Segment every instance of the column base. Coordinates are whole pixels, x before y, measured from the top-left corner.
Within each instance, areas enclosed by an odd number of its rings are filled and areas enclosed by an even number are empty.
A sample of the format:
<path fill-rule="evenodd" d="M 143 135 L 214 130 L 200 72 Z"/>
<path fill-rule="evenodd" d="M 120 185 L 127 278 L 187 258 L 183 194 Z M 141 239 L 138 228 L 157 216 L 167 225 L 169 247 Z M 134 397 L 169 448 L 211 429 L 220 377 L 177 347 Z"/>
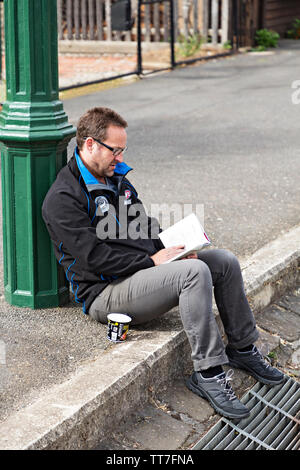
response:
<path fill-rule="evenodd" d="M 70 301 L 69 289 L 66 287 L 61 288 L 57 293 L 40 293 L 34 296 L 33 296 L 31 292 L 19 291 L 17 290 L 11 293 L 9 287 L 5 287 L 4 292 L 5 300 L 11 305 L 27 308 L 35 309 L 39 309 L 59 307 L 63 306 L 69 303 Z"/>

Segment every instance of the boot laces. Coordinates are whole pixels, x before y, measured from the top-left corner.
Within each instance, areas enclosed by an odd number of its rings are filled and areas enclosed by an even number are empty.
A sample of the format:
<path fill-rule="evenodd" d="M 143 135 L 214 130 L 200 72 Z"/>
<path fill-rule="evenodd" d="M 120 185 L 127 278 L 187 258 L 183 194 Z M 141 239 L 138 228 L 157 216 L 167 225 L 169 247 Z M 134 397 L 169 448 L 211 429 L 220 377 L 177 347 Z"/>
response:
<path fill-rule="evenodd" d="M 218 384 L 219 382 L 220 384 L 229 398 L 229 400 L 233 400 L 236 399 L 236 396 L 232 388 L 231 387 L 230 382 L 231 380 L 232 382 L 234 373 L 233 369 L 231 369 L 227 371 L 226 376 L 225 374 L 217 380 Z"/>
<path fill-rule="evenodd" d="M 265 366 L 266 369 L 270 367 L 270 358 L 266 357 L 264 357 L 260 350 L 256 347 L 255 346 L 255 350 L 253 352 L 253 356 L 257 356 L 257 357 L 261 363 Z"/>

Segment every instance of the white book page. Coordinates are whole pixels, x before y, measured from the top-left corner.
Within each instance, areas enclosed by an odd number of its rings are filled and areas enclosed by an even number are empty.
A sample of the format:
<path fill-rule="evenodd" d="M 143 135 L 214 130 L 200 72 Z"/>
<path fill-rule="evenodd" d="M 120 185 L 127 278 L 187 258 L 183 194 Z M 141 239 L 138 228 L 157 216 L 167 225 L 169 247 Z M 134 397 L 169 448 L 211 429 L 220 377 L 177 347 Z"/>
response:
<path fill-rule="evenodd" d="M 168 261 L 169 262 L 184 256 L 189 252 L 198 251 L 204 246 L 210 245 L 211 243 L 204 231 L 204 230 L 199 220 L 195 214 L 190 214 L 190 215 L 181 220 L 159 234 L 161 240 L 166 248 L 177 245 L 185 245 L 185 251 Z"/>

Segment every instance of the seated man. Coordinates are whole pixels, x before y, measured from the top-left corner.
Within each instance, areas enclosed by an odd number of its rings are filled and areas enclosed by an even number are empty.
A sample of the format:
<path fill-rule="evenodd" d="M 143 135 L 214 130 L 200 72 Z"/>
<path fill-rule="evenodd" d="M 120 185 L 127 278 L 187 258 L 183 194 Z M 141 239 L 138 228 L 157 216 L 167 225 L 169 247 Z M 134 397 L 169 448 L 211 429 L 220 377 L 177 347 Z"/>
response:
<path fill-rule="evenodd" d="M 160 227 L 148 216 L 141 229 L 131 230 L 136 217 L 130 209 L 134 203 L 143 207 L 135 189 L 126 177 L 131 168 L 122 162 L 127 142 L 126 121 L 113 110 L 99 107 L 91 109 L 80 118 L 77 129 L 77 146 L 73 156 L 68 163 L 59 173 L 44 201 L 42 211 L 59 263 L 63 266 L 77 301 L 82 303 L 83 311 L 99 322 L 106 323 L 108 312 L 128 313 L 132 318 L 132 325 L 148 322 L 178 305 L 182 322 L 190 344 L 194 371 L 186 385 L 195 393 L 209 400 L 217 412 L 229 418 L 242 418 L 249 415 L 248 409 L 238 400 L 229 384 L 230 377 L 223 370 L 222 365 L 227 363 L 245 369 L 258 380 L 268 385 L 276 385 L 284 381 L 284 375 L 264 361 L 254 344 L 258 337 L 255 321 L 245 295 L 240 266 L 236 257 L 228 251 L 217 249 L 204 250 L 187 258 L 163 264 L 183 250 L 183 245 L 165 249 L 157 236 Z M 212 309 L 212 288 L 228 340 L 226 349 L 219 332 Z"/>

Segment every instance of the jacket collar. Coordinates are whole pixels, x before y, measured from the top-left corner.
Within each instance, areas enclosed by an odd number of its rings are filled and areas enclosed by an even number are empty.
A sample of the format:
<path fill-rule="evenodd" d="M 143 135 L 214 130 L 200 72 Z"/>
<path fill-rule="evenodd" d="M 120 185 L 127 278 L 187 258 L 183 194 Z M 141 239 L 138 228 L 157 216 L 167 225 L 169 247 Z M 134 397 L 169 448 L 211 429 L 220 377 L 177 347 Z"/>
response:
<path fill-rule="evenodd" d="M 117 163 L 115 168 L 114 175 L 110 178 L 108 180 L 108 185 L 100 182 L 91 174 L 82 161 L 79 155 L 78 147 L 76 147 L 73 156 L 69 162 L 69 166 L 72 172 L 76 175 L 78 179 L 82 179 L 79 177 L 81 176 L 86 187 L 89 192 L 90 192 L 96 189 L 104 189 L 114 191 L 113 187 L 115 182 L 117 186 L 120 181 L 132 168 L 128 166 L 125 162 Z M 112 184 L 109 184 L 110 182 L 111 179 Z"/>

